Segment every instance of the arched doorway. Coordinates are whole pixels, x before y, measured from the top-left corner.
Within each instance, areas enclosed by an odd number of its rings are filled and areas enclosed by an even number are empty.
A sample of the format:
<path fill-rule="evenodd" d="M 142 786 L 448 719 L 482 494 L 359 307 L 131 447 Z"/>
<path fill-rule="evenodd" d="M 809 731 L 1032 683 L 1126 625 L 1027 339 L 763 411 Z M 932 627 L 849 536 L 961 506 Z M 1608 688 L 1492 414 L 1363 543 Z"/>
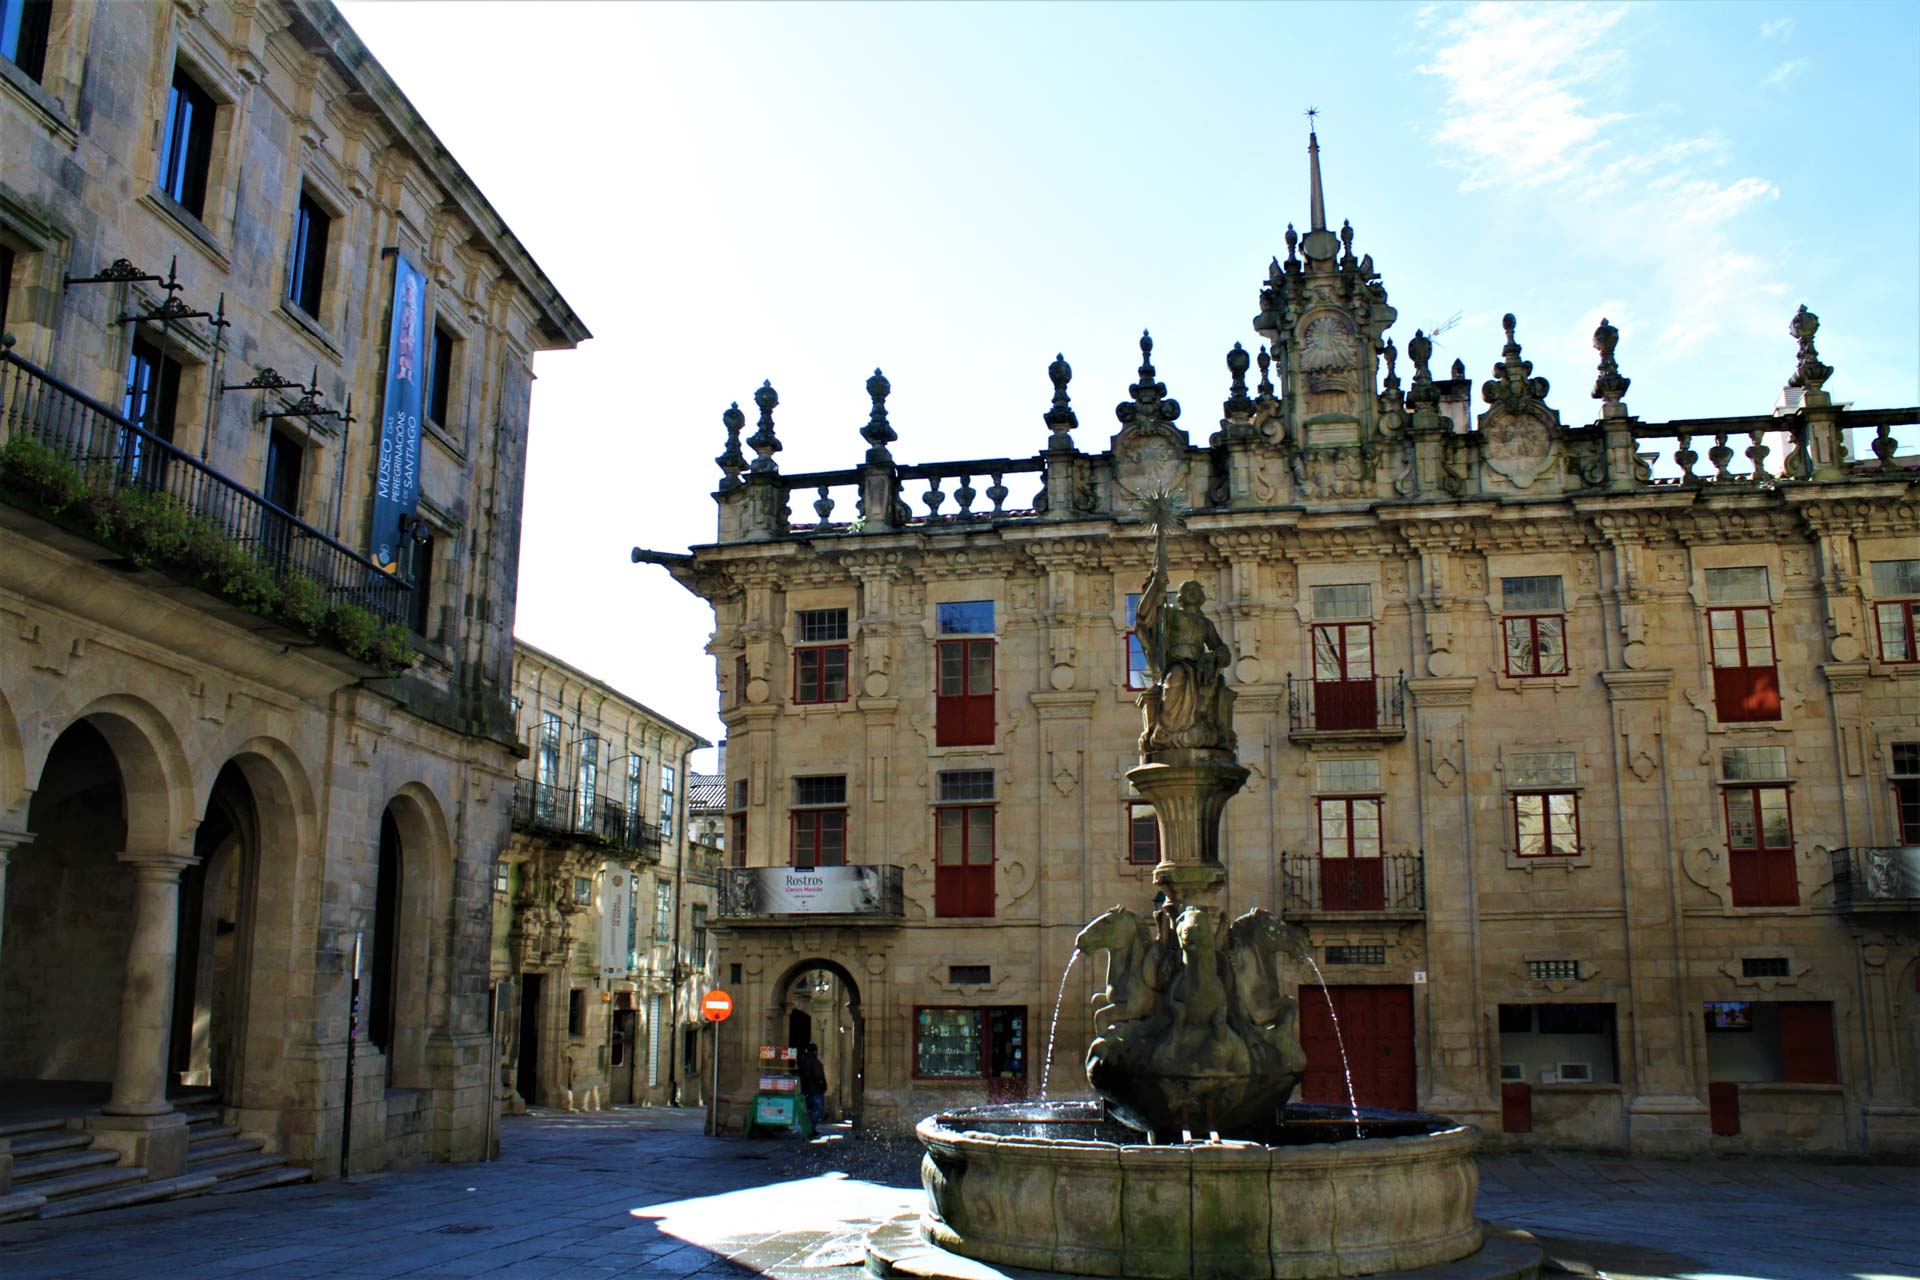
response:
<path fill-rule="evenodd" d="M 104 1099 L 115 1074 L 121 1004 L 129 942 L 135 919 L 135 881 L 117 857 L 127 847 L 126 782 L 113 746 L 97 726 L 83 719 L 68 727 L 51 747 L 28 808 L 28 829 L 34 838 L 11 853 L 4 928 L 0 937 L 0 1028 L 0 1086 L 37 1081 L 37 1088 L 18 1088 L 18 1095 L 89 1102 Z"/>
<path fill-rule="evenodd" d="M 260 818 L 252 789 L 238 764 L 229 762 L 219 773 L 194 840 L 197 863 L 183 872 L 179 906 L 179 949 L 175 975 L 175 1000 L 169 1061 L 170 1078 L 180 1086 L 229 1091 L 244 1041 L 242 1021 L 248 1002 L 261 845 Z"/>
<path fill-rule="evenodd" d="M 790 1047 L 803 1050 L 808 1043 L 817 1043 L 827 1082 L 825 1114 L 830 1120 L 847 1120 L 858 1125 L 862 1112 L 864 1084 L 864 1022 L 858 985 L 846 969 L 833 960 L 813 959 L 797 963 L 777 985 L 772 1013 L 776 1040 Z"/>

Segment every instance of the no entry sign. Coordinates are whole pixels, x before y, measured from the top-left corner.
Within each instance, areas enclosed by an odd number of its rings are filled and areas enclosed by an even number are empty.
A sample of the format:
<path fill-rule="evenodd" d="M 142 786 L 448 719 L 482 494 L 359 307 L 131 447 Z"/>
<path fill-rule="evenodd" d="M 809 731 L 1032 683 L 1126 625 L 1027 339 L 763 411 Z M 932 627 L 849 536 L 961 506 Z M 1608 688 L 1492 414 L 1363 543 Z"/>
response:
<path fill-rule="evenodd" d="M 726 1020 L 732 1012 L 733 1002 L 729 994 L 721 990 L 715 990 L 706 995 L 702 1001 L 701 1007 L 703 1015 L 710 1021 L 717 1023 Z"/>

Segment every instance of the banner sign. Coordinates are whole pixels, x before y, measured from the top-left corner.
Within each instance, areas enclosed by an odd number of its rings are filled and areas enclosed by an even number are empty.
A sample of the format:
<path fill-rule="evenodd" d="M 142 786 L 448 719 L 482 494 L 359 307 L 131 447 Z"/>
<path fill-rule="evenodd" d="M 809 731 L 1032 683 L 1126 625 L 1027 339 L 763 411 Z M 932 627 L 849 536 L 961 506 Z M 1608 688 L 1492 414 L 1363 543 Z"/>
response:
<path fill-rule="evenodd" d="M 732 869 L 723 889 L 723 915 L 866 914 L 881 912 L 886 896 L 882 873 L 888 868 L 876 866 L 825 866 L 809 869 L 778 867 Z"/>
<path fill-rule="evenodd" d="M 401 251 L 395 256 L 395 278 L 370 543 L 372 559 L 390 574 L 400 572 L 403 545 L 402 520 L 414 516 L 419 495 L 421 430 L 426 351 L 425 277 Z"/>
<path fill-rule="evenodd" d="M 600 941 L 601 947 L 600 967 L 603 976 L 623 977 L 627 974 L 629 958 L 628 947 L 629 920 L 633 904 L 633 888 L 630 875 L 623 870 L 609 869 L 605 875 Z"/>

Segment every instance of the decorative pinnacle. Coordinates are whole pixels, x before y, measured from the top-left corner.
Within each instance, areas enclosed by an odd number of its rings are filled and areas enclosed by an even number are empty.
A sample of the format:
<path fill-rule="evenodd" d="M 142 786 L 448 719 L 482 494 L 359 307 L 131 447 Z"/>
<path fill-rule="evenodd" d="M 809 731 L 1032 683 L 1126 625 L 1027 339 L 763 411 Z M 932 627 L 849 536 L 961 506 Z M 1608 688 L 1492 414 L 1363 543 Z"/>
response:
<path fill-rule="evenodd" d="M 1630 385 L 1630 379 L 1620 374 L 1614 354 L 1619 338 L 1619 332 L 1604 316 L 1593 336 L 1593 345 L 1600 354 L 1598 366 L 1599 373 L 1591 397 L 1603 401 L 1603 413 L 1620 405 Z"/>
<path fill-rule="evenodd" d="M 1450 378 L 1457 381 L 1466 379 L 1466 371 L 1463 359 L 1456 358 L 1451 367 L 1450 372 Z"/>
<path fill-rule="evenodd" d="M 1547 379 L 1532 376 L 1533 364 L 1522 357 L 1522 349 L 1515 335 L 1517 323 L 1513 314 L 1507 313 L 1502 320 L 1507 340 L 1502 350 L 1502 359 L 1493 367 L 1493 378 L 1482 384 L 1482 397 L 1489 404 L 1519 405 L 1530 401 L 1543 403 L 1550 387 Z"/>
<path fill-rule="evenodd" d="M 1136 419 L 1155 420 L 1169 424 L 1178 418 L 1181 410 L 1177 401 L 1167 397 L 1167 388 L 1157 380 L 1151 358 L 1153 344 L 1149 331 L 1143 330 L 1139 343 L 1143 361 L 1138 371 L 1139 380 L 1129 388 L 1132 401 L 1116 406 L 1116 415 L 1123 425 L 1133 423 Z"/>
<path fill-rule="evenodd" d="M 890 392 L 890 383 L 877 367 L 865 385 L 872 402 L 869 423 L 859 432 L 870 446 L 865 457 L 869 465 L 888 466 L 893 461 L 886 445 L 898 438 L 890 425 L 885 404 L 886 397 Z"/>
<path fill-rule="evenodd" d="M 1070 433 L 1077 425 L 1077 416 L 1071 408 L 1068 387 L 1072 374 L 1071 367 L 1058 352 L 1055 359 L 1049 366 L 1048 374 L 1054 388 L 1051 406 L 1043 418 L 1052 431 L 1047 445 L 1050 450 L 1071 450 L 1074 444 Z"/>
<path fill-rule="evenodd" d="M 1386 366 L 1386 372 L 1383 382 L 1383 394 L 1390 403 L 1397 407 L 1401 401 L 1401 386 L 1397 371 L 1398 350 L 1390 337 L 1385 344 L 1382 352 Z"/>
<path fill-rule="evenodd" d="M 1257 355 L 1257 363 L 1260 371 L 1260 375 L 1256 390 L 1262 400 L 1272 400 L 1275 388 L 1270 380 L 1271 357 L 1265 344 L 1262 344 Z"/>
<path fill-rule="evenodd" d="M 1439 393 L 1431 377 L 1429 364 L 1432 353 L 1432 343 L 1423 330 L 1417 329 L 1406 350 L 1414 366 L 1412 387 L 1407 396 L 1409 402 L 1416 405 L 1430 405 L 1438 402 Z"/>
<path fill-rule="evenodd" d="M 1288 263 L 1297 266 L 1297 248 L 1299 237 L 1292 223 L 1288 223 L 1284 239 L 1288 249 Z"/>
<path fill-rule="evenodd" d="M 1327 226 L 1317 138 L 1314 123 L 1315 109 L 1309 109 L 1310 141 L 1309 145 L 1310 167 L 1310 231 L 1326 230 Z"/>
<path fill-rule="evenodd" d="M 755 432 L 746 442 L 757 454 L 749 469 L 754 473 L 777 473 L 778 469 L 772 455 L 783 448 L 775 434 L 772 412 L 779 402 L 778 394 L 768 381 L 763 381 L 762 387 L 756 390 L 753 398 L 760 411 Z"/>
<path fill-rule="evenodd" d="M 1230 395 L 1222 406 L 1227 418 L 1237 420 L 1249 418 L 1253 412 L 1254 404 L 1248 393 L 1246 376 L 1251 364 L 1251 358 L 1237 341 L 1225 359 L 1230 373 Z"/>
<path fill-rule="evenodd" d="M 737 487 L 741 483 L 738 476 L 747 469 L 747 461 L 741 449 L 741 434 L 745 425 L 745 416 L 735 401 L 722 415 L 727 434 L 725 450 L 715 460 L 724 473 L 720 488 L 724 491 Z"/>
<path fill-rule="evenodd" d="M 1820 362 L 1814 340 L 1819 326 L 1819 317 L 1802 303 L 1789 325 L 1789 332 L 1798 342 L 1798 354 L 1796 371 L 1789 381 L 1788 386 L 1802 388 L 1809 392 L 1819 392 L 1833 372 L 1831 367 Z"/>

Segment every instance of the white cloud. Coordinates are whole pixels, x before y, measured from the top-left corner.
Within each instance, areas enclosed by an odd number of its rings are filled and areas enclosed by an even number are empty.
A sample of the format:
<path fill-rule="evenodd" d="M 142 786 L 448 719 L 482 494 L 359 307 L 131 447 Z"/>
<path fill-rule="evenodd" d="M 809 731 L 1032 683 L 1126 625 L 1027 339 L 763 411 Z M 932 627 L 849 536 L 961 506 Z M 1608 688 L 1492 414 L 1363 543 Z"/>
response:
<path fill-rule="evenodd" d="M 1445 162 L 1462 171 L 1462 190 L 1495 189 L 1514 202 L 1559 220 L 1569 237 L 1618 261 L 1638 287 L 1586 320 L 1580 346 L 1589 346 L 1598 314 L 1605 314 L 1632 340 L 1622 317 L 1637 318 L 1636 360 L 1682 357 L 1733 323 L 1746 332 L 1777 328 L 1776 305 L 1786 292 L 1768 258 L 1735 241 L 1741 214 L 1780 195 L 1777 185 L 1759 175 L 1723 180 L 1712 171 L 1727 162 L 1728 144 L 1718 135 L 1663 133 L 1658 110 L 1636 115 L 1608 109 L 1599 103 L 1644 101 L 1629 90 L 1632 69 L 1623 26 L 1634 10 L 1590 5 L 1499 5 L 1481 2 L 1440 26 L 1441 45 L 1421 70 L 1443 81 L 1447 100 L 1432 134 Z M 1577 354 L 1556 334 L 1552 346 L 1570 358 Z M 1660 350 L 1645 339 L 1658 332 Z"/>
<path fill-rule="evenodd" d="M 1771 88 L 1784 87 L 1799 76 L 1808 67 L 1808 59 L 1798 58 L 1781 63 L 1772 69 L 1762 80 L 1762 87 Z"/>
<path fill-rule="evenodd" d="M 1783 16 L 1763 23 L 1758 31 L 1763 39 L 1783 38 L 1791 34 L 1794 28 L 1794 19 L 1790 16 Z"/>

